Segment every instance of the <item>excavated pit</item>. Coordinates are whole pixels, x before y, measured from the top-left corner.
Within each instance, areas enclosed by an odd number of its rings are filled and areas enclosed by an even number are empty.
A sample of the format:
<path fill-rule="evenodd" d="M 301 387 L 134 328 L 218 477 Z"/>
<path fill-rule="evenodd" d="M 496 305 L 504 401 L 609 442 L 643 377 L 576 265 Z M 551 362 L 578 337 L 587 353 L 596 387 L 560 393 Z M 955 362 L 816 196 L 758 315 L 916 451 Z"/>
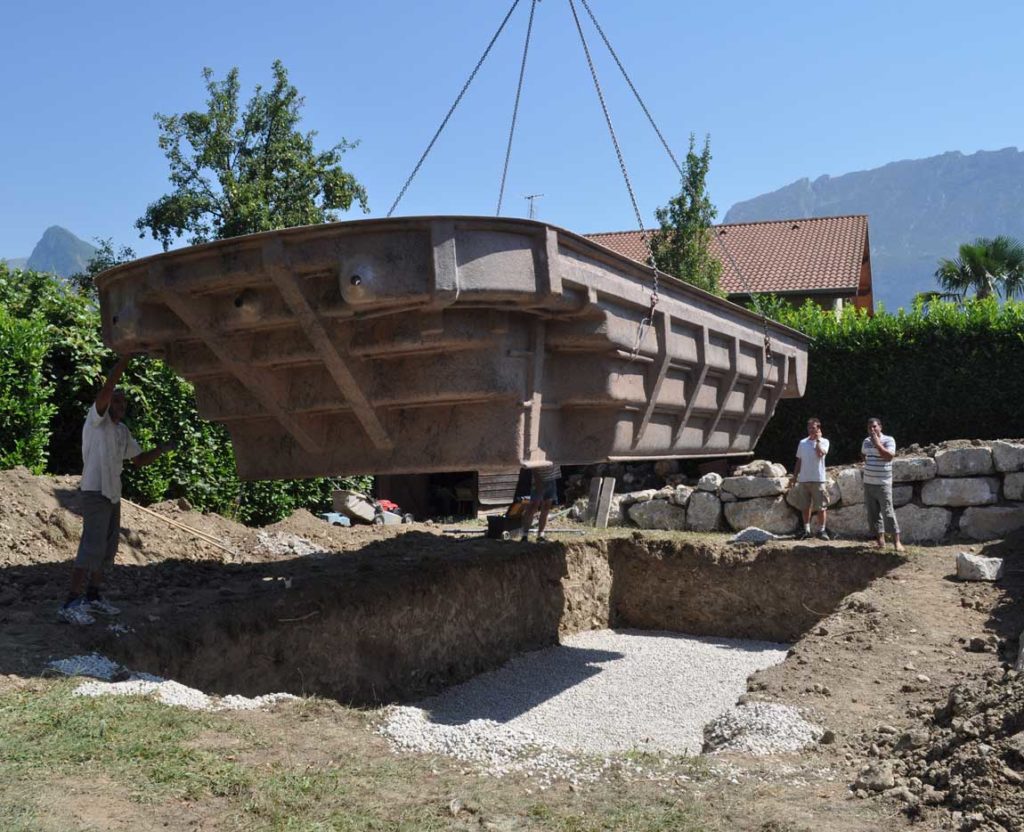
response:
<path fill-rule="evenodd" d="M 898 556 L 853 548 L 772 545 L 739 547 L 636 536 L 542 545 L 506 544 L 480 540 L 460 543 L 422 532 L 411 532 L 389 541 L 374 543 L 356 553 L 220 567 L 196 590 L 195 575 L 178 575 L 171 564 L 145 629 L 107 638 L 101 649 L 135 670 L 148 671 L 213 693 L 255 695 L 276 692 L 326 696 L 355 706 L 414 700 L 498 667 L 516 654 L 556 644 L 561 637 L 593 629 L 659 630 L 692 635 L 793 642 L 834 609 L 845 596 L 864 587 L 902 562 Z"/>

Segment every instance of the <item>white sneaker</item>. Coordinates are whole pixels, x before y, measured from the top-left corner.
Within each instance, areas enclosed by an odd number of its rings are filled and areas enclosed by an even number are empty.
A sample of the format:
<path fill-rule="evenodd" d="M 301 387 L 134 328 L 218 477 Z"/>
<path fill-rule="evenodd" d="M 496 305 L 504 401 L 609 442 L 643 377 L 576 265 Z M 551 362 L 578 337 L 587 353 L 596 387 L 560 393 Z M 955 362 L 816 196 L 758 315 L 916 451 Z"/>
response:
<path fill-rule="evenodd" d="M 59 620 L 74 626 L 87 626 L 95 623 L 95 619 L 89 612 L 89 603 L 83 598 L 79 598 L 67 604 L 66 604 L 59 609 L 57 615 Z"/>
<path fill-rule="evenodd" d="M 119 615 L 121 610 L 102 597 L 99 596 L 87 602 L 89 612 L 106 616 L 111 617 Z"/>

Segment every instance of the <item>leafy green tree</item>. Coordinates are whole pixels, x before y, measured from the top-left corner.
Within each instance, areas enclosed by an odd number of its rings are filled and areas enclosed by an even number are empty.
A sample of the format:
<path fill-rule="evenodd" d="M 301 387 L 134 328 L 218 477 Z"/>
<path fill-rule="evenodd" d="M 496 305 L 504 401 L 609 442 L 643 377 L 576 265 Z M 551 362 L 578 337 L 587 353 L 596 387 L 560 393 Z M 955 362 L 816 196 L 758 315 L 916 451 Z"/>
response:
<path fill-rule="evenodd" d="M 1008 298 L 1024 295 L 1024 245 L 1009 236 L 998 236 L 994 238 L 978 238 L 972 243 L 961 244 L 957 258 L 940 260 L 935 275 L 943 291 L 937 295 L 943 299 L 963 300 L 971 290 L 978 299 L 1001 296 Z M 927 293 L 921 299 L 927 302 L 935 297 Z"/>
<path fill-rule="evenodd" d="M 117 265 L 128 262 L 135 259 L 136 255 L 133 249 L 127 246 L 122 246 L 116 250 L 111 238 L 102 239 L 96 237 L 97 251 L 88 263 L 84 272 L 75 273 L 68 278 L 69 283 L 81 293 L 92 298 L 96 298 L 95 277 L 102 272 Z"/>
<path fill-rule="evenodd" d="M 155 116 L 160 128 L 159 145 L 167 157 L 173 191 L 153 202 L 135 224 L 143 237 L 148 232 L 167 249 L 175 239 L 188 235 L 191 244 L 268 230 L 333 221 L 337 210 L 348 210 L 355 203 L 367 211 L 367 192 L 354 176 L 341 166 L 342 155 L 359 144 L 343 140 L 323 152 L 314 150 L 315 131 L 304 133 L 297 130 L 304 100 L 289 82 L 286 69 L 280 61 L 273 62 L 274 83 L 268 91 L 259 86 L 242 112 L 239 105 L 239 73 L 234 67 L 221 82 L 215 79 L 211 68 L 203 71 L 208 94 L 207 110 Z"/>
<path fill-rule="evenodd" d="M 709 251 L 711 225 L 718 213 L 706 192 L 706 180 L 711 159 L 710 136 L 706 136 L 702 152 L 696 153 L 695 135 L 691 134 L 687 156 L 682 171 L 680 193 L 669 201 L 667 206 L 657 209 L 656 216 L 661 228 L 652 235 L 651 244 L 657 268 L 712 293 L 720 293 L 721 264 Z"/>

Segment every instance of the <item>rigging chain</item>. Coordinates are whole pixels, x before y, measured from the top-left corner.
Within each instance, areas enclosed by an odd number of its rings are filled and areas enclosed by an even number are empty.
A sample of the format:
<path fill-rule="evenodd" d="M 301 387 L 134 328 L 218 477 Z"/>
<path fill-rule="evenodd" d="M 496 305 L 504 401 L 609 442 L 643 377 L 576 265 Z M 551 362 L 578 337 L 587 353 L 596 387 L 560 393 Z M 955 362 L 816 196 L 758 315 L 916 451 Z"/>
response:
<path fill-rule="evenodd" d="M 652 324 L 655 309 L 659 301 L 659 271 L 656 266 L 650 238 L 644 226 L 643 220 L 624 159 L 585 36 L 583 31 L 574 0 L 568 0 L 590 72 L 609 132 L 641 235 L 642 240 L 648 253 L 648 264 L 653 274 L 653 285 L 648 313 L 639 323 L 633 349 L 631 353 L 631 360 L 635 360 L 647 330 Z"/>
<path fill-rule="evenodd" d="M 683 177 L 683 169 L 657 124 L 645 102 L 633 82 L 618 55 L 590 7 L 588 0 L 580 0 L 589 17 L 619 69 L 622 75 L 652 127 L 680 177 Z M 766 359 L 771 362 L 772 354 L 770 335 L 768 331 L 767 318 L 761 308 L 757 297 L 724 239 L 724 233 L 719 233 L 718 240 L 734 271 L 743 285 L 761 318 L 763 331 Z M 650 244 L 646 245 L 650 254 Z"/>
<path fill-rule="evenodd" d="M 522 91 L 536 5 L 539 0 L 531 0 L 530 12 L 521 63 L 507 145 L 496 210 L 496 216 L 500 216 L 508 171 L 520 100 Z"/>
<path fill-rule="evenodd" d="M 419 171 L 425 160 L 476 76 L 478 72 L 513 13 L 519 4 L 520 0 L 513 0 L 511 6 L 463 86 L 422 155 L 404 184 L 387 213 L 386 217 L 391 217 L 396 208 Z"/>

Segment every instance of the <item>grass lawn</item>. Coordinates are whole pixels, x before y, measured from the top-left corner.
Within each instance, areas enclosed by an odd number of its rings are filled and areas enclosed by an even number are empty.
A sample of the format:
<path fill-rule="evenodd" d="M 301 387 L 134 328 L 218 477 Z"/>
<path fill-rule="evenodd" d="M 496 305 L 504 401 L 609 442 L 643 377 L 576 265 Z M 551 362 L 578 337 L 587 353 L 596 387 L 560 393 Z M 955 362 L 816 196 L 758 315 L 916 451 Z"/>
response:
<path fill-rule="evenodd" d="M 284 832 L 387 830 L 418 832 L 454 829 L 669 832 L 687 832 L 710 829 L 694 798 L 670 793 L 664 784 L 632 783 L 614 776 L 599 784 L 573 790 L 561 785 L 542 792 L 524 778 L 489 779 L 453 761 L 420 755 L 395 755 L 368 729 L 372 715 L 315 699 L 284 705 L 269 713 L 201 713 L 164 705 L 144 697 L 73 697 L 74 681 L 34 680 L 0 692 L 0 829 L 9 832 L 82 829 L 280 830 Z M 699 779 L 704 765 L 680 761 L 680 765 Z"/>

